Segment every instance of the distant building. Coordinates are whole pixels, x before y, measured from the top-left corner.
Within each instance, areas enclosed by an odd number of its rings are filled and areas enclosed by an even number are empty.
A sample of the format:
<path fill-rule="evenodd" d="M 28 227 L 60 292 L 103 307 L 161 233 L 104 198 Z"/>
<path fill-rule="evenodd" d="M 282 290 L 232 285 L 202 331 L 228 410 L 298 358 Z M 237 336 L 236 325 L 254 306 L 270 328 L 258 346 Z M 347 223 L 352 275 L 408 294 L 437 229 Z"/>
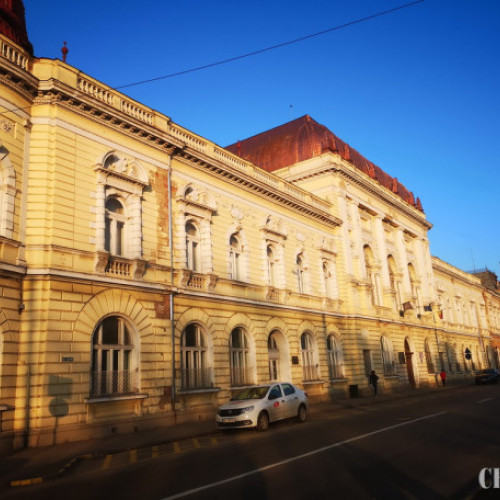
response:
<path fill-rule="evenodd" d="M 413 193 L 307 115 L 224 149 L 59 60 L 33 57 L 25 26 L 22 1 L 0 0 L 0 411 L 0 449 L 97 437 L 194 419 L 213 418 L 215 406 L 239 387 L 286 378 L 304 387 L 314 401 L 368 391 L 367 375 L 373 368 L 380 376 L 380 391 L 387 392 L 436 384 L 437 371 L 446 368 L 451 383 L 471 383 L 472 370 L 497 364 L 500 329 L 500 297 L 498 289 L 430 255 L 427 233 L 431 225 Z"/>

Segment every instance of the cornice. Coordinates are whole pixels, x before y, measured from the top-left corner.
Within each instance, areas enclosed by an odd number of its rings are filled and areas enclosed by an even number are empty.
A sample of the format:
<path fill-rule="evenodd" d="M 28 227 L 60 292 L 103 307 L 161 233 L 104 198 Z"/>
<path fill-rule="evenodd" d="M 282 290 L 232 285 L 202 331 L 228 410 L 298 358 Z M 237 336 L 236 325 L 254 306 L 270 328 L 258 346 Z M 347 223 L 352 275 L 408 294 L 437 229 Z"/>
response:
<path fill-rule="evenodd" d="M 215 174 L 222 178 L 236 183 L 256 193 L 272 199 L 282 205 L 288 207 L 309 217 L 320 221 L 323 223 L 332 227 L 340 226 L 343 222 L 338 218 L 325 211 L 312 206 L 288 195 L 279 189 L 275 189 L 267 183 L 246 175 L 240 171 L 232 168 L 215 159 L 207 157 L 200 152 L 196 152 L 196 156 L 189 148 L 185 148 L 177 153 L 176 158 L 186 162 L 191 166 L 198 169 Z"/>
<path fill-rule="evenodd" d="M 459 280 L 464 283 L 468 285 L 475 285 L 479 287 L 482 287 L 481 281 L 478 277 L 468 273 L 445 262 L 434 256 L 432 256 L 432 266 L 433 270 L 438 271 L 450 277 L 451 278 Z"/>
<path fill-rule="evenodd" d="M 139 120 L 102 101 L 87 95 L 55 79 L 49 79 L 41 82 L 37 98 L 33 101 L 34 105 L 58 105 L 94 122 L 114 129 L 119 132 L 184 161 L 197 168 L 215 174 L 221 178 L 232 181 L 307 216 L 332 227 L 341 225 L 342 221 L 325 210 L 298 199 L 294 196 L 272 186 L 265 182 L 268 177 L 272 177 L 276 184 L 290 185 L 289 191 L 299 191 L 304 196 L 308 196 L 315 200 L 315 196 L 278 177 L 267 173 L 263 181 L 245 173 L 238 168 L 234 168 L 230 162 L 224 162 L 192 147 L 190 143 L 198 144 L 195 135 L 186 142 Z M 318 198 L 317 205 L 330 206 L 325 201 Z M 226 152 L 221 156 L 223 160 L 227 155 L 234 156 Z M 252 164 L 247 164 L 256 170 Z"/>
<path fill-rule="evenodd" d="M 31 103 L 37 94 L 38 86 L 38 80 L 27 71 L 21 68 L 7 59 L 0 56 L 0 84 L 5 86 L 17 93 L 26 100 Z"/>
<path fill-rule="evenodd" d="M 366 191 L 381 200 L 388 205 L 404 213 L 409 217 L 428 229 L 432 229 L 433 225 L 423 217 L 416 213 L 416 209 L 412 209 L 405 204 L 403 200 L 397 199 L 395 195 L 380 184 L 373 180 L 357 169 L 351 166 L 346 166 L 340 155 L 333 153 L 327 153 L 322 156 L 324 163 L 306 171 L 300 173 L 289 175 L 284 175 L 289 182 L 296 182 L 319 176 L 337 172 L 348 180 L 360 186 Z M 327 157 L 335 157 L 336 162 L 332 164 L 332 160 Z"/>

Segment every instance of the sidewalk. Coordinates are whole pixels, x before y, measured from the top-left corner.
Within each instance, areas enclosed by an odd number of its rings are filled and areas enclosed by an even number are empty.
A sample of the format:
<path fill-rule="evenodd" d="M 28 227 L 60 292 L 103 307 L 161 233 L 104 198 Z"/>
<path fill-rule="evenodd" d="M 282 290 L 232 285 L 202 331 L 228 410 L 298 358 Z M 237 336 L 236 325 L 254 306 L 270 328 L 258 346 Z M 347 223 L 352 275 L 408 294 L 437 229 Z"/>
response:
<path fill-rule="evenodd" d="M 152 430 L 129 434 L 119 434 L 100 439 L 94 439 L 86 441 L 65 443 L 53 446 L 41 448 L 30 448 L 17 451 L 7 457 L 0 457 L 0 491 L 10 487 L 20 487 L 35 484 L 62 476 L 80 461 L 91 458 L 95 458 L 150 446 L 164 444 L 213 434 L 218 432 L 214 421 L 208 420 L 184 423 L 173 426 L 159 428 Z M 413 390 L 396 393 L 384 394 L 374 397 L 363 397 L 312 404 L 309 411 L 310 418 L 317 418 L 326 417 L 333 412 L 366 405 L 373 405 L 381 402 L 414 397 L 420 397 L 445 390 L 464 389 L 468 386 L 455 386 Z"/>

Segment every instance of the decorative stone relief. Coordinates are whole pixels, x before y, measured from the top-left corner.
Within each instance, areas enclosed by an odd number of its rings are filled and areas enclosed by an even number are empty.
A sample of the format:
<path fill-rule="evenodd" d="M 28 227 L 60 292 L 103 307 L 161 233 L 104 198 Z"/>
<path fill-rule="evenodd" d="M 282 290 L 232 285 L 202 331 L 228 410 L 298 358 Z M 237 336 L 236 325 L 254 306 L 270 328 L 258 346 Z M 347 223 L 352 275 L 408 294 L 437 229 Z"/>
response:
<path fill-rule="evenodd" d="M 1 118 L 3 119 L 0 119 L 0 131 L 6 134 L 11 136 L 15 136 L 15 128 L 16 126 L 14 122 L 5 118 Z"/>
<path fill-rule="evenodd" d="M 233 205 L 231 208 L 231 216 L 238 221 L 240 221 L 242 220 L 244 216 L 243 212 L 240 208 Z"/>

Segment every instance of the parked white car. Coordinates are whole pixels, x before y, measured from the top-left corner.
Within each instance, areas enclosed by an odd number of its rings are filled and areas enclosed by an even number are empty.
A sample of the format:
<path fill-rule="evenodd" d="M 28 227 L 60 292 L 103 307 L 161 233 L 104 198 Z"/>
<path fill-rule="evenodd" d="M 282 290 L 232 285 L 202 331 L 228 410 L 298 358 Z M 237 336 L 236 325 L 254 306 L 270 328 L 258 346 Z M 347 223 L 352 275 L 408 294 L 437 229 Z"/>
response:
<path fill-rule="evenodd" d="M 259 431 L 264 431 L 268 429 L 270 423 L 278 420 L 295 417 L 300 422 L 304 422 L 307 416 L 308 404 L 307 393 L 290 383 L 280 382 L 246 388 L 235 394 L 228 403 L 220 406 L 217 411 L 216 420 L 218 427 L 222 429 L 233 428 L 255 428 Z"/>

